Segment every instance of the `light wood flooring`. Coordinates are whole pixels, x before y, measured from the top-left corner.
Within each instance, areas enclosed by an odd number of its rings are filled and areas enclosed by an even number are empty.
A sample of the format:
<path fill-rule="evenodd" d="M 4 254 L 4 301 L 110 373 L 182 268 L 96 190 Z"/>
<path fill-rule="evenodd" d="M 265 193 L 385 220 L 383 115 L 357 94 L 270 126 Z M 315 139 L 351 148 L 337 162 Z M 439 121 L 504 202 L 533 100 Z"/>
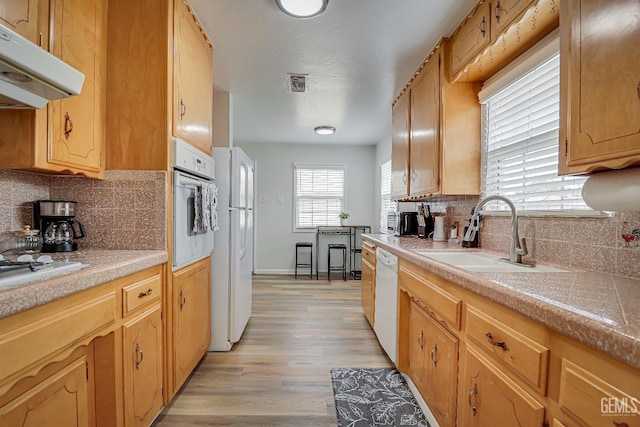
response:
<path fill-rule="evenodd" d="M 232 426 L 337 426 L 330 374 L 330 369 L 336 367 L 387 367 L 391 366 L 363 314 L 360 304 L 360 281 L 294 279 L 289 276 L 253 276 L 253 313 L 243 337 L 230 352 L 208 353 L 180 392 L 156 420 L 153 427 Z"/>

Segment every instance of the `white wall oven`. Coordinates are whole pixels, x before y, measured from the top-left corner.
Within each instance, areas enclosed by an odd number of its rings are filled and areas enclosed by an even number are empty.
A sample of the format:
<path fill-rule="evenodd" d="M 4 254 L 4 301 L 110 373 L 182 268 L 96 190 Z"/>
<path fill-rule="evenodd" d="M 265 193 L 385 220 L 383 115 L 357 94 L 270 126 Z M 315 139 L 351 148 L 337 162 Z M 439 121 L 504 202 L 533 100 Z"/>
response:
<path fill-rule="evenodd" d="M 213 228 L 209 219 L 215 212 L 208 211 L 212 206 L 208 198 L 212 197 L 211 191 L 215 176 L 215 168 L 214 159 L 183 141 L 178 139 L 173 139 L 173 191 L 172 258 L 172 269 L 175 270 L 208 256 L 212 253 L 214 245 Z"/>

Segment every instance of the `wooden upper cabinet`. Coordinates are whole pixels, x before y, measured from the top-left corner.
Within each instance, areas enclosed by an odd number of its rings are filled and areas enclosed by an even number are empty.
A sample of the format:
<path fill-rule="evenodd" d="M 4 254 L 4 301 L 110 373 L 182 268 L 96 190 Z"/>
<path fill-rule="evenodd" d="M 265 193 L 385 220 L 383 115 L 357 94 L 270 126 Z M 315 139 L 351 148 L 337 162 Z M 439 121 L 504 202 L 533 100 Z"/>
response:
<path fill-rule="evenodd" d="M 8 27 L 22 36 L 41 47 L 46 48 L 48 39 L 47 31 L 48 27 L 48 1 L 40 0 L 0 0 L 0 23 Z"/>
<path fill-rule="evenodd" d="M 466 22 L 451 37 L 450 60 L 452 74 L 456 74 L 461 70 L 483 50 L 490 43 L 490 36 L 489 29 L 490 25 L 489 10 L 489 2 L 481 1 L 468 17 Z"/>
<path fill-rule="evenodd" d="M 490 10 L 491 22 L 490 28 L 491 36 L 491 41 L 496 40 L 498 36 L 506 30 L 533 2 L 532 0 L 496 0 L 491 3 L 491 12 Z"/>
<path fill-rule="evenodd" d="M 397 199 L 407 197 L 409 193 L 408 185 L 409 181 L 408 172 L 409 165 L 410 123 L 410 89 L 408 89 L 400 95 L 392 109 L 392 197 Z"/>
<path fill-rule="evenodd" d="M 411 117 L 410 147 L 409 192 L 410 196 L 428 195 L 437 192 L 439 188 L 440 115 L 440 98 L 439 94 L 440 88 L 439 74 L 440 68 L 440 53 L 435 53 L 422 69 L 412 84 L 410 113 Z"/>
<path fill-rule="evenodd" d="M 618 0 L 612 8 L 608 2 L 593 0 L 562 0 L 561 5 L 561 103 L 561 139 L 559 168 L 561 174 L 593 172 L 604 169 L 617 169 L 640 164 L 640 51 L 638 47 L 640 40 L 640 3 L 635 0 Z M 612 39 L 612 30 L 616 34 Z"/>
<path fill-rule="evenodd" d="M 52 4 L 52 11 L 53 40 L 52 53 L 84 74 L 85 78 L 80 95 L 64 99 L 50 103 L 51 125 L 51 141 L 48 162 L 63 167 L 82 169 L 88 171 L 94 176 L 103 175 L 104 168 L 102 160 L 105 137 L 106 69 L 106 27 L 107 11 L 105 2 L 98 0 L 56 0 Z"/>
<path fill-rule="evenodd" d="M 173 122 L 173 132 L 175 136 L 180 138 L 206 153 L 211 155 L 212 149 L 212 103 L 213 97 L 212 46 L 188 5 L 182 0 L 175 0 L 175 8 L 174 89 Z"/>
<path fill-rule="evenodd" d="M 40 1 L 39 22 L 47 22 L 41 15 L 49 14 L 47 26 L 42 40 L 47 40 L 47 33 L 51 38 L 46 46 L 50 52 L 84 74 L 85 78 L 80 95 L 49 102 L 46 107 L 39 110 L 21 110 L 9 109 L 0 111 L 0 149 L 4 155 L 0 157 L 0 167 L 50 173 L 82 174 L 94 178 L 102 178 L 104 174 L 103 155 L 105 140 L 106 86 L 106 29 L 107 11 L 105 2 L 98 0 L 53 0 L 49 2 Z M 3 5 L 14 3 L 3 1 Z"/>

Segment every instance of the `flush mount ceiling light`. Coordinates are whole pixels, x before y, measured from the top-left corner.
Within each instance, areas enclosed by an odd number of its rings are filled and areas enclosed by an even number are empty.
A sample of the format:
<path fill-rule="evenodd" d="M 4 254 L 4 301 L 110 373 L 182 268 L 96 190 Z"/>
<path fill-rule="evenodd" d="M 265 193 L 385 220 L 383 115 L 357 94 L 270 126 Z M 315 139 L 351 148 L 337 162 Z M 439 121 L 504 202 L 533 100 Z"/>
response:
<path fill-rule="evenodd" d="M 315 132 L 320 135 L 329 135 L 334 134 L 336 130 L 335 127 L 329 126 L 318 126 L 314 128 Z"/>
<path fill-rule="evenodd" d="M 278 7 L 285 13 L 293 17 L 300 18 L 310 18 L 319 15 L 326 9 L 329 0 L 276 0 Z"/>

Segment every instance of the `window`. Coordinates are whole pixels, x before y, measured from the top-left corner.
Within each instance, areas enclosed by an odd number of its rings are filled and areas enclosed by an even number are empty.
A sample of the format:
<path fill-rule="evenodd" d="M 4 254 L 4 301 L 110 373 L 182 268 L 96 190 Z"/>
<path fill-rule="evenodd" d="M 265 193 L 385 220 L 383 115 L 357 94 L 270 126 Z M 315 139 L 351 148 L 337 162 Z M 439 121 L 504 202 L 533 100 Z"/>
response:
<path fill-rule="evenodd" d="M 559 56 L 556 45 L 551 44 L 526 60 L 526 72 L 517 73 L 517 67 L 485 87 L 479 95 L 483 112 L 483 196 L 502 195 L 512 199 L 518 210 L 533 211 L 589 210 L 582 199 L 581 191 L 585 178 L 558 175 L 559 121 Z M 508 210 L 507 206 L 501 203 L 487 204 L 487 210 Z"/>
<path fill-rule="evenodd" d="M 339 215 L 344 206 L 344 187 L 345 165 L 301 165 L 294 165 L 294 188 L 295 200 L 294 204 L 295 228 L 300 229 L 314 228 L 318 226 L 336 226 L 340 225 Z"/>
<path fill-rule="evenodd" d="M 392 200 L 391 193 L 391 159 L 381 164 L 380 169 L 381 174 L 380 197 L 381 202 L 380 215 L 380 233 L 387 233 L 387 218 L 389 212 L 394 212 L 396 208 L 396 203 Z"/>

